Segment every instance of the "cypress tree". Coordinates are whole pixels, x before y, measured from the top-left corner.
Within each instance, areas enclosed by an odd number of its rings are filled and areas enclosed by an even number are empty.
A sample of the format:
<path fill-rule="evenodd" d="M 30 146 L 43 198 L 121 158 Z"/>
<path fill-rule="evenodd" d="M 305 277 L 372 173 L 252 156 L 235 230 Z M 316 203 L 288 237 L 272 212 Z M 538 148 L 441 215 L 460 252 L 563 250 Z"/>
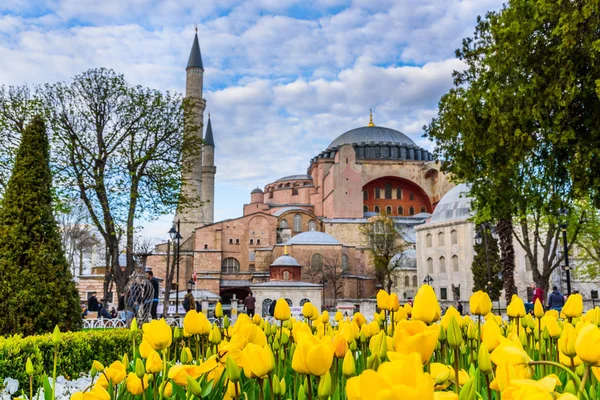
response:
<path fill-rule="evenodd" d="M 11 176 L 2 203 L 0 213 L 0 335 L 19 333 L 27 335 L 52 331 L 56 324 L 63 330 L 76 330 L 81 328 L 81 319 L 78 293 L 74 283 L 63 251 L 57 223 L 54 217 L 52 203 L 52 179 L 49 164 L 49 144 L 43 119 L 39 116 L 34 118 L 24 131 Z"/>
<path fill-rule="evenodd" d="M 489 229 L 478 226 L 477 229 L 482 238 L 481 244 L 474 243 L 474 256 L 471 268 L 473 275 L 473 292 L 480 290 L 487 292 L 492 300 L 498 300 L 503 287 L 503 280 L 498 277 L 498 273 L 502 271 L 499 252 L 498 240 L 494 238 Z M 488 275 L 487 271 L 488 261 L 489 261 L 491 276 L 491 289 L 488 291 Z M 487 235 L 487 255 L 486 257 L 485 240 L 483 235 Z"/>

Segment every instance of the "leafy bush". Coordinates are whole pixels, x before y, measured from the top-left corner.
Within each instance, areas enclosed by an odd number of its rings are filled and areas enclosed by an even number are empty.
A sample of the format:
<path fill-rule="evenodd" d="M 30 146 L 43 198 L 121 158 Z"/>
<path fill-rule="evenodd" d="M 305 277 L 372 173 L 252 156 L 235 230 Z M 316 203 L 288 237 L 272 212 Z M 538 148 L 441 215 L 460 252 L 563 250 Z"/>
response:
<path fill-rule="evenodd" d="M 122 357 L 125 352 L 131 353 L 131 331 L 124 329 L 105 330 L 62 333 L 59 349 L 60 353 L 57 368 L 57 376 L 63 375 L 68 379 L 76 377 L 82 373 L 88 373 L 94 359 L 107 365 Z M 28 388 L 29 380 L 25 370 L 25 364 L 28 357 L 30 357 L 34 366 L 35 387 L 41 387 L 44 373 L 51 373 L 53 368 L 53 361 L 54 349 L 51 338 L 51 334 L 25 337 L 18 335 L 7 337 L 0 337 L 0 383 L 8 376 L 18 380 L 21 388 Z M 135 342 L 140 343 L 141 333 Z"/>

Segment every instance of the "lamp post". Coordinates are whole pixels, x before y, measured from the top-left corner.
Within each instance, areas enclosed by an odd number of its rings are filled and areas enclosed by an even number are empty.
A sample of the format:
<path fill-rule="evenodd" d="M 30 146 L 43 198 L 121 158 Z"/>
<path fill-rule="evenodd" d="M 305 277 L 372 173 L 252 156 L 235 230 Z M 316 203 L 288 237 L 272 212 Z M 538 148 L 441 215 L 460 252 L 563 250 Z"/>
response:
<path fill-rule="evenodd" d="M 566 208 L 561 208 L 560 213 L 562 220 L 560 226 L 562 233 L 564 252 L 565 265 L 564 268 L 566 272 L 567 292 L 567 296 L 571 296 L 571 286 L 570 271 L 568 253 L 567 231 L 568 211 Z"/>
<path fill-rule="evenodd" d="M 180 256 L 180 241 L 182 237 L 179 232 L 180 230 L 180 222 L 178 219 L 177 223 L 174 222 L 172 227 L 169 231 L 169 235 L 172 241 L 177 241 L 176 246 L 173 253 L 176 261 L 176 306 L 175 304 L 176 310 L 176 316 L 179 317 L 179 278 Z"/>
<path fill-rule="evenodd" d="M 491 290 L 492 280 L 491 269 L 489 261 L 489 257 L 487 236 L 488 227 L 491 231 L 491 229 L 488 222 L 480 224 L 484 231 L 483 239 L 479 229 L 476 231 L 475 238 L 475 242 L 479 245 L 484 242 L 485 253 L 486 259 L 487 281 L 487 291 L 491 298 Z"/>
<path fill-rule="evenodd" d="M 427 274 L 423 281 L 423 283 L 428 284 L 430 287 L 433 281 L 433 278 L 428 274 Z"/>

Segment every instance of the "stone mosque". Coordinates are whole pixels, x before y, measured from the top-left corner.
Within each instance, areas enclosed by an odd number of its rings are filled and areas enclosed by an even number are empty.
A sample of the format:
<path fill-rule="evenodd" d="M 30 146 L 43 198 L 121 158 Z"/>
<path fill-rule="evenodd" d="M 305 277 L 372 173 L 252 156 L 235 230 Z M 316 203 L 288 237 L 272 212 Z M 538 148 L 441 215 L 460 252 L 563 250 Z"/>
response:
<path fill-rule="evenodd" d="M 414 245 L 416 234 L 414 228 L 429 218 L 440 200 L 452 185 L 429 153 L 400 131 L 376 125 L 371 114 L 368 124 L 340 134 L 330 145 L 309 161 L 306 172 L 280 178 L 252 191 L 240 217 L 221 221 L 214 221 L 214 187 L 215 177 L 214 152 L 218 150 L 218 126 L 213 128 L 209 117 L 204 130 L 204 114 L 206 103 L 202 96 L 204 71 L 197 33 L 194 38 L 186 70 L 186 97 L 192 106 L 193 114 L 188 116 L 198 129 L 186 132 L 204 139 L 203 153 L 182 174 L 182 191 L 187 195 L 202 201 L 203 205 L 192 209 L 178 210 L 175 219 L 180 221 L 182 240 L 181 249 L 179 286 L 183 292 L 190 277 L 195 274 L 197 287 L 228 304 L 231 298 L 244 299 L 250 291 L 260 292 L 261 284 L 280 288 L 279 296 L 287 298 L 293 307 L 302 305 L 303 299 L 287 290 L 296 286 L 302 292 L 318 286 L 324 306 L 332 307 L 341 302 L 357 304 L 360 299 L 374 297 L 378 288 L 360 227 L 379 213 L 385 213 L 404 228 L 405 240 Z M 404 300 L 413 296 L 421 280 L 417 278 L 414 250 L 408 252 L 413 256 L 403 263 L 401 279 L 397 281 L 396 290 Z M 166 244 L 160 244 L 145 264 L 161 279 L 165 276 Z M 322 280 L 321 269 L 332 266 L 340 273 L 336 284 Z M 265 312 L 271 299 L 258 298 L 257 310 Z"/>

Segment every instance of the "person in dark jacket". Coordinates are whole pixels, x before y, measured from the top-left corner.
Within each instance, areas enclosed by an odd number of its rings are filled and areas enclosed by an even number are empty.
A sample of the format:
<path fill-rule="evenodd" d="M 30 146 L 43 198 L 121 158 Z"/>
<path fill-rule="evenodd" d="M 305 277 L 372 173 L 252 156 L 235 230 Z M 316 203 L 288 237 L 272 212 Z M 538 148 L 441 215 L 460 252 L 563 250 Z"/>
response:
<path fill-rule="evenodd" d="M 255 310 L 255 306 L 256 300 L 252 292 L 250 292 L 244 301 L 244 308 L 247 312 L 248 317 L 253 317 Z"/>
<path fill-rule="evenodd" d="M 269 306 L 269 311 L 268 309 L 269 315 L 270 316 L 274 317 L 275 305 L 276 305 L 276 301 L 272 301 Z"/>
<path fill-rule="evenodd" d="M 552 309 L 556 310 L 561 311 L 563 306 L 564 306 L 564 297 L 558 290 L 556 286 L 553 286 L 553 290 L 551 294 L 549 295 L 548 300 L 548 309 Z"/>
<path fill-rule="evenodd" d="M 89 298 L 88 299 L 88 311 L 92 312 L 96 312 L 99 311 L 99 304 L 98 300 L 96 296 L 96 292 L 92 292 Z"/>
<path fill-rule="evenodd" d="M 159 283 L 158 279 L 153 276 L 153 272 L 148 270 L 147 275 L 148 275 L 148 279 L 150 282 L 153 288 L 153 296 L 151 308 L 151 315 L 152 319 L 157 319 L 157 310 L 159 294 Z"/>

